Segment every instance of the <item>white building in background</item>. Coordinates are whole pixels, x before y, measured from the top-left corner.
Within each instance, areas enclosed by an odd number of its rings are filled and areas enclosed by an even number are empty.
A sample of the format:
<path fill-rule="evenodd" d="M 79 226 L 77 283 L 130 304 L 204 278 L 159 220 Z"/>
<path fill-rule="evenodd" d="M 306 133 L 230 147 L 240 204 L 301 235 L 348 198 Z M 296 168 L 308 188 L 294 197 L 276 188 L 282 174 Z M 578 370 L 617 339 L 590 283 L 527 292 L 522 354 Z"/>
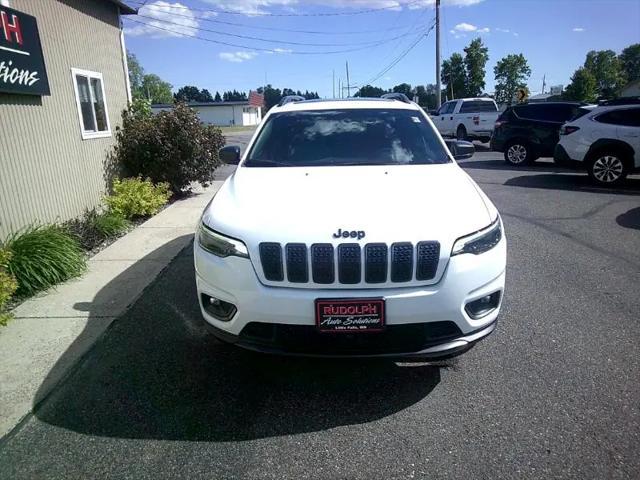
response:
<path fill-rule="evenodd" d="M 187 105 L 197 111 L 200 120 L 204 123 L 219 126 L 255 126 L 259 124 L 262 118 L 262 107 L 252 105 L 247 101 L 230 101 L 226 102 L 200 103 L 190 103 Z M 152 111 L 155 113 L 172 109 L 174 105 L 168 104 L 156 104 L 151 106 Z"/>

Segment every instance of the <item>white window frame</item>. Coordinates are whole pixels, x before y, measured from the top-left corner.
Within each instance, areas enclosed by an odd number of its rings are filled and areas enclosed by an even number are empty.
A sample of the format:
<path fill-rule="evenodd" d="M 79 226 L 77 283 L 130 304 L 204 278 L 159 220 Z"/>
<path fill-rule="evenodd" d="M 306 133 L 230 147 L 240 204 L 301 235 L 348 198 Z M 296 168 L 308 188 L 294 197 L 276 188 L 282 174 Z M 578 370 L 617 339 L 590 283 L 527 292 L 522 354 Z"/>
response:
<path fill-rule="evenodd" d="M 72 68 L 71 71 L 74 90 L 76 101 L 79 124 L 83 141 L 84 140 L 98 138 L 104 138 L 112 136 L 107 103 L 107 98 L 105 92 L 103 76 L 102 73 L 75 68 Z M 89 93 L 91 97 L 91 101 L 94 123 L 97 127 L 97 121 L 95 117 L 95 111 L 93 108 L 95 101 L 91 87 L 91 79 L 99 79 L 100 82 L 105 111 L 107 130 L 103 131 L 88 131 L 84 129 L 84 121 L 83 121 L 81 105 L 76 77 L 78 75 L 86 77 L 89 79 Z"/>

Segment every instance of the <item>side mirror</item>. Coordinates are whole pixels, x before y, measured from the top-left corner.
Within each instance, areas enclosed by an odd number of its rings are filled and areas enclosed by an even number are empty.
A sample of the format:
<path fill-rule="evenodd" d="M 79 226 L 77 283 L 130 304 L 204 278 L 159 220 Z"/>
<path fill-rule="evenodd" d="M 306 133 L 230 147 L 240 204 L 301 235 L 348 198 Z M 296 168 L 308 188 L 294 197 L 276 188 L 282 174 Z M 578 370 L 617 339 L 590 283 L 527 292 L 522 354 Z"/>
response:
<path fill-rule="evenodd" d="M 472 142 L 457 140 L 450 139 L 446 139 L 445 142 L 455 160 L 461 160 L 471 158 L 475 152 L 475 148 Z"/>
<path fill-rule="evenodd" d="M 236 146 L 226 146 L 219 150 L 219 156 L 221 161 L 226 164 L 231 165 L 238 165 L 240 158 L 240 147 Z"/>

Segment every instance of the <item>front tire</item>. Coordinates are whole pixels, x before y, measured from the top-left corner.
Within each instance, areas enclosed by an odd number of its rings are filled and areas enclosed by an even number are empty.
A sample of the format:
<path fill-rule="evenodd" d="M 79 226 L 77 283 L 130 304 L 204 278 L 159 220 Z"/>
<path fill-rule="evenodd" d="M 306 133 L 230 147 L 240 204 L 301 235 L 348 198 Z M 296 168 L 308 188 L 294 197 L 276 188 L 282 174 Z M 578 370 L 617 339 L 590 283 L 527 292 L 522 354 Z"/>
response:
<path fill-rule="evenodd" d="M 530 147 L 527 143 L 519 141 L 512 141 L 507 144 L 504 153 L 504 158 L 507 164 L 518 167 L 531 163 L 534 157 Z"/>
<path fill-rule="evenodd" d="M 466 129 L 463 125 L 459 125 L 456 131 L 456 139 L 459 140 L 467 140 L 467 133 Z"/>
<path fill-rule="evenodd" d="M 628 173 L 628 168 L 625 159 L 617 152 L 605 151 L 601 151 L 594 154 L 589 163 L 588 172 L 589 176 L 594 183 L 604 186 L 608 186 L 617 185 L 625 179 Z"/>

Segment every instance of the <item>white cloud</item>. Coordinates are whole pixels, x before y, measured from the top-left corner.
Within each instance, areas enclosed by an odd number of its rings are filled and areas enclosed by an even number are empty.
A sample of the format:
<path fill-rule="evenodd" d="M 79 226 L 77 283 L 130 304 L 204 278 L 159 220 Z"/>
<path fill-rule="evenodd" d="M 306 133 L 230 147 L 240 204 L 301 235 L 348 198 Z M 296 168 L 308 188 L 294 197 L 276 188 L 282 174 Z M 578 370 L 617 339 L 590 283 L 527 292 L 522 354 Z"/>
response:
<path fill-rule="evenodd" d="M 148 25 L 135 24 L 135 26 L 126 27 L 125 32 L 129 35 L 135 36 L 148 35 L 154 38 L 169 37 L 178 37 L 182 35 L 192 36 L 197 34 L 199 23 L 193 11 L 186 6 L 178 2 L 174 3 L 170 3 L 162 0 L 157 0 L 144 6 L 139 9 L 139 14 L 145 16 L 138 19 Z"/>
<path fill-rule="evenodd" d="M 459 32 L 473 32 L 479 29 L 474 25 L 462 22 L 464 23 L 462 23 L 457 24 L 453 29 Z"/>
<path fill-rule="evenodd" d="M 457 39 L 466 37 L 465 33 L 489 33 L 491 28 L 485 27 L 480 28 L 472 24 L 467 23 L 463 22 L 456 25 L 453 30 L 450 30 L 450 33 Z"/>
<path fill-rule="evenodd" d="M 270 12 L 279 7 L 302 12 L 302 7 L 311 5 L 333 9 L 368 9 L 385 8 L 391 11 L 404 8 L 415 9 L 433 7 L 435 0 L 420 0 L 416 3 L 412 0 L 203 0 L 217 8 L 250 15 L 258 15 Z M 457 6 L 462 7 L 477 4 L 485 0 L 443 0 L 442 5 Z"/>
<path fill-rule="evenodd" d="M 496 31 L 504 33 L 509 33 L 510 31 L 509 29 L 497 28 L 495 28 Z"/>
<path fill-rule="evenodd" d="M 223 52 L 219 53 L 219 58 L 223 60 L 235 63 L 241 63 L 245 61 L 251 60 L 257 56 L 257 52 L 247 51 L 239 51 L 235 52 Z"/>
<path fill-rule="evenodd" d="M 580 27 L 575 27 L 571 30 L 574 32 L 584 32 L 585 30 L 584 28 Z"/>

